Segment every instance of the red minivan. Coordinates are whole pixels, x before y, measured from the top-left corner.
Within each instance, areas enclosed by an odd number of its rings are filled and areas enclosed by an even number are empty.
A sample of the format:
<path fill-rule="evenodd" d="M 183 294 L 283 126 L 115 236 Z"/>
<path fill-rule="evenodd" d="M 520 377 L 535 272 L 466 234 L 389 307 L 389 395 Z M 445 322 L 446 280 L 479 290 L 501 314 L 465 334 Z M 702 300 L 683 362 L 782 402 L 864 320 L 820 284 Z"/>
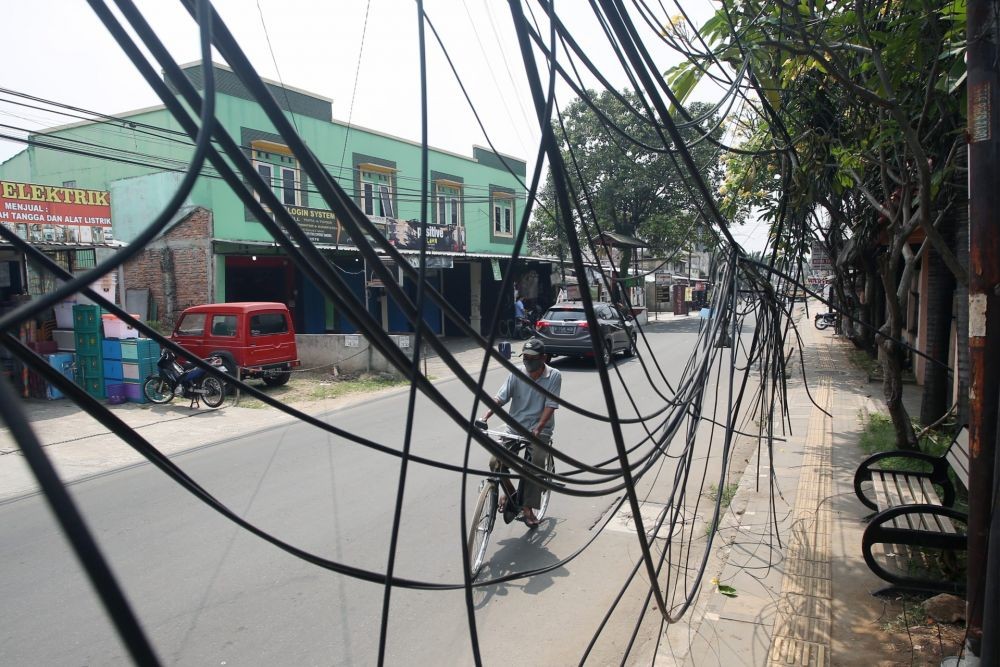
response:
<path fill-rule="evenodd" d="M 201 359 L 216 353 L 226 359 L 240 379 L 261 378 L 268 386 L 279 386 L 288 382 L 292 368 L 299 366 L 294 329 L 289 311 L 284 304 L 275 302 L 237 302 L 200 305 L 186 309 L 181 315 L 170 338 Z"/>

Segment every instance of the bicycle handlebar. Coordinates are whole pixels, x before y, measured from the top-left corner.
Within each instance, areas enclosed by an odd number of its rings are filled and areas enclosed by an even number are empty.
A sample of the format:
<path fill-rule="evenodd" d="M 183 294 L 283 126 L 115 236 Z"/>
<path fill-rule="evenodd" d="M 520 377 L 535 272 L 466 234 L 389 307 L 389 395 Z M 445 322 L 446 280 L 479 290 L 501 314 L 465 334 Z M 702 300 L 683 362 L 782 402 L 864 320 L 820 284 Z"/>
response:
<path fill-rule="evenodd" d="M 484 434 L 493 438 L 499 438 L 507 440 L 515 440 L 525 444 L 530 444 L 531 440 L 518 435 L 502 431 L 490 430 L 487 426 L 487 422 L 483 420 L 476 420 L 474 423 L 475 427 L 484 433 Z"/>

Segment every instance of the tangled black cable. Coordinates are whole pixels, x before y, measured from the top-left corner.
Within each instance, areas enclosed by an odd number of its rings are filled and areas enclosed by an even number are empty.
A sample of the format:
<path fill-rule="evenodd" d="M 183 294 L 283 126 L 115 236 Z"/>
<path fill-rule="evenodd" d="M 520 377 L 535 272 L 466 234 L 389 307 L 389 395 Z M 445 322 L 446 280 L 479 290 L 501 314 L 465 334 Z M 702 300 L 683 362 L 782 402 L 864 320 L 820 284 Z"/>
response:
<path fill-rule="evenodd" d="M 383 587 L 378 662 L 384 662 L 393 588 L 442 591 L 464 589 L 473 659 L 481 664 L 473 589 L 550 572 L 574 560 L 591 545 L 626 502 L 634 518 L 639 556 L 581 658 L 586 660 L 641 571 L 649 578 L 642 612 L 636 617 L 622 660 L 630 655 L 652 599 L 664 623 L 677 622 L 689 610 L 700 589 L 715 535 L 712 531 L 700 556 L 693 551 L 694 530 L 683 519 L 692 479 L 704 490 L 710 458 L 721 460 L 718 488 L 724 487 L 736 435 L 749 435 L 768 450 L 778 438 L 772 422 L 788 420 L 784 376 L 790 313 L 779 304 L 780 285 L 790 264 L 762 266 L 748 260 L 734 240 L 690 150 L 694 142 L 710 139 L 718 126 L 705 128 L 682 109 L 644 47 L 622 1 L 593 2 L 594 13 L 605 27 L 644 109 L 627 108 L 657 133 L 682 179 L 693 209 L 720 239 L 720 256 L 711 276 L 714 288 L 712 317 L 704 321 L 678 383 L 670 384 L 642 326 L 637 326 L 650 356 L 639 354 L 647 386 L 629 386 L 616 366 L 614 377 L 602 359 L 598 336 L 591 337 L 605 411 L 592 410 L 549 394 L 577 416 L 611 427 L 615 455 L 594 463 L 537 442 L 563 464 L 555 475 L 518 457 L 467 425 L 482 401 L 516 433 L 530 438 L 530 433 L 504 411 L 484 388 L 490 361 L 522 377 L 524 372 L 496 351 L 496 328 L 483 338 L 427 279 L 428 155 L 425 26 L 434 28 L 417 0 L 422 103 L 420 252 L 415 268 L 379 233 L 355 202 L 303 140 L 207 0 L 181 0 L 200 28 L 205 84 L 200 93 L 193 87 L 131 0 L 113 0 L 119 12 L 141 42 L 141 47 L 103 0 L 87 1 L 196 147 L 190 166 L 169 205 L 136 239 L 91 270 L 75 278 L 2 226 L 0 235 L 65 283 L 53 292 L 0 317 L 0 331 L 6 331 L 79 289 L 165 347 L 181 349 L 86 288 L 99 276 L 121 265 L 157 236 L 181 206 L 205 162 L 209 163 L 306 277 L 357 325 L 366 338 L 411 382 L 403 442 L 399 448 L 370 440 L 303 414 L 240 382 L 241 390 L 326 432 L 399 459 L 399 475 L 385 571 L 360 568 L 321 556 L 280 539 L 238 515 L 105 408 L 9 334 L 1 334 L 0 343 L 84 408 L 190 494 L 237 526 L 307 563 Z M 512 469 L 510 473 L 569 496 L 604 497 L 619 495 L 598 530 L 568 556 L 551 565 L 473 582 L 467 569 L 461 582 L 444 583 L 398 577 L 395 573 L 400 523 L 410 464 L 434 467 L 460 477 L 459 544 L 467 561 L 466 493 L 469 475 L 485 476 L 486 471 L 469 467 L 473 441 Z M 342 276 L 307 237 L 215 117 L 211 45 L 223 56 L 289 147 L 317 193 L 338 219 L 415 331 L 415 353 L 408 358 L 355 297 Z M 520 257 L 546 158 L 556 191 L 555 217 L 564 229 L 576 276 L 584 276 L 602 226 L 579 171 L 565 163 L 552 121 L 557 77 L 574 83 L 556 57 L 558 43 L 568 44 L 592 68 L 557 16 L 554 2 L 539 2 L 549 22 L 548 40 L 527 20 L 521 0 L 508 0 L 542 138 L 512 254 L 515 263 Z M 32 464 L 41 485 L 136 662 L 154 664 L 156 656 L 99 552 L 14 402 L 0 392 L 4 415 Z M 411 445 L 418 390 L 467 433 L 461 466 L 413 454 Z M 424 304 L 435 303 L 449 321 L 484 350 L 478 374 L 467 373 L 422 320 Z M 430 345 L 474 399 L 471 415 L 461 414 L 419 370 L 420 350 Z M 671 481 L 664 485 L 665 508 L 652 523 L 643 520 L 638 484 L 649 476 L 658 481 L 668 460 L 676 464 Z M 419 287 L 412 299 L 380 259 L 394 258 L 404 275 Z M 746 56 L 724 99 L 746 96 L 741 83 L 750 60 Z M 747 404 L 762 414 L 758 434 L 744 434 L 738 421 L 748 422 Z M 599 330 L 589 289 L 580 291 L 591 331 Z M 633 144 L 652 149 L 631 134 L 602 117 L 607 129 Z M 616 398 L 612 379 L 623 385 L 633 417 L 626 417 Z M 613 269 L 602 277 L 607 287 L 621 285 L 626 278 Z M 177 93 L 170 90 L 147 59 L 142 47 L 152 55 Z M 645 436 L 629 443 L 622 427 L 639 425 Z M 702 423 L 711 429 L 706 450 L 696 436 Z M 712 524 L 717 525 L 722 509 L 720 492 L 712 509 Z M 641 407 L 637 398 L 648 393 L 658 400 L 653 407 Z M 692 142 L 681 133 L 693 127 L 701 136 Z M 743 340 L 745 324 L 754 331 L 749 347 Z M 534 45 L 545 58 L 543 69 L 536 64 Z M 506 273 L 500 292 L 511 287 L 512 272 Z M 206 372 L 220 376 L 220 371 L 198 360 Z M 663 531 L 668 535 L 661 547 L 652 540 Z M 497 323 L 502 303 L 495 304 L 492 321 Z M 579 232 L 573 221 L 577 215 L 584 222 Z M 694 513 L 700 507 L 701 493 L 693 501 Z M 741 301 L 748 292 L 761 298 Z M 755 389 L 748 389 L 756 367 Z"/>

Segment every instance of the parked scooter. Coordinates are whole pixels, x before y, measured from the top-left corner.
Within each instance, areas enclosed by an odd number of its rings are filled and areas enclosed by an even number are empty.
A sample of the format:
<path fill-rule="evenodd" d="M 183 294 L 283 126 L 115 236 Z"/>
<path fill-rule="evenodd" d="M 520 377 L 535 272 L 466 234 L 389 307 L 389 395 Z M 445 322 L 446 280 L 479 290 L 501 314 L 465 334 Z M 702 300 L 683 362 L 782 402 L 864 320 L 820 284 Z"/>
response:
<path fill-rule="evenodd" d="M 525 317 L 521 318 L 515 316 L 514 325 L 514 336 L 522 340 L 527 340 L 535 335 L 537 322 L 541 318 L 541 313 L 534 305 L 527 310 Z"/>
<path fill-rule="evenodd" d="M 833 312 L 828 312 L 826 313 L 817 313 L 814 318 L 814 324 L 817 329 L 823 330 L 830 326 L 835 326 L 836 322 L 837 314 Z"/>
<path fill-rule="evenodd" d="M 217 408 L 225 401 L 226 389 L 224 383 L 201 368 L 193 365 L 187 367 L 181 364 L 174 353 L 169 348 L 163 348 L 157 364 L 158 374 L 149 376 L 143 384 L 143 392 L 146 398 L 155 404 L 168 404 L 178 395 L 191 400 L 191 408 L 198 407 L 199 400 L 203 401 L 208 407 Z M 211 355 L 204 360 L 225 373 L 229 372 L 221 356 Z"/>

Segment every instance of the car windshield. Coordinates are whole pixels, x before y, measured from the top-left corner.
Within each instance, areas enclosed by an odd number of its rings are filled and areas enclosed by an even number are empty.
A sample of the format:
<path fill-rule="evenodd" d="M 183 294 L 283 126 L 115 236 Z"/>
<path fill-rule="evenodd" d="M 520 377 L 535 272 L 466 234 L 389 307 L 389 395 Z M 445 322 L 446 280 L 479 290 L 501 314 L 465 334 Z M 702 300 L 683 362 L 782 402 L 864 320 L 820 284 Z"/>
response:
<path fill-rule="evenodd" d="M 558 310 L 549 310 L 544 317 L 545 320 L 554 321 L 576 321 L 585 320 L 586 316 L 583 310 L 560 309 Z"/>
<path fill-rule="evenodd" d="M 175 329 L 175 333 L 181 335 L 202 335 L 204 331 L 206 315 L 203 313 L 190 313 L 183 316 Z"/>

